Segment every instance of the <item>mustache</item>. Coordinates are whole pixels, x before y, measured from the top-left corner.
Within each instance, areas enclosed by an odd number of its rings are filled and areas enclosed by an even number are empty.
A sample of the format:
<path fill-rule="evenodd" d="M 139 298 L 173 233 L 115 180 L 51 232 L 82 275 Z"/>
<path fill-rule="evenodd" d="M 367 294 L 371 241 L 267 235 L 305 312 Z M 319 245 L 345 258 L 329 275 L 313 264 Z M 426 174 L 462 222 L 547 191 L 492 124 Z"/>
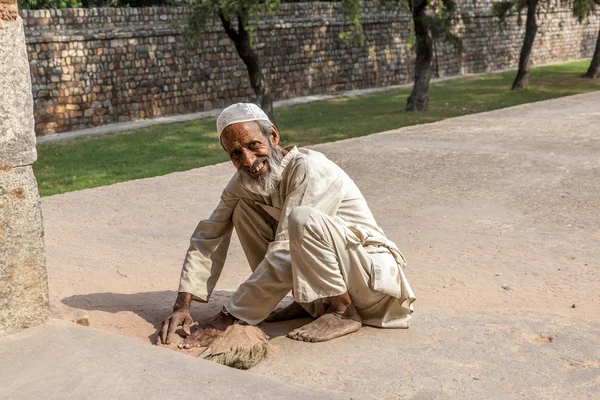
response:
<path fill-rule="evenodd" d="M 244 169 L 246 172 L 250 172 L 252 170 L 256 169 L 260 164 L 264 162 L 268 162 L 269 158 L 267 156 L 263 156 L 255 161 L 251 167 L 245 166 Z"/>

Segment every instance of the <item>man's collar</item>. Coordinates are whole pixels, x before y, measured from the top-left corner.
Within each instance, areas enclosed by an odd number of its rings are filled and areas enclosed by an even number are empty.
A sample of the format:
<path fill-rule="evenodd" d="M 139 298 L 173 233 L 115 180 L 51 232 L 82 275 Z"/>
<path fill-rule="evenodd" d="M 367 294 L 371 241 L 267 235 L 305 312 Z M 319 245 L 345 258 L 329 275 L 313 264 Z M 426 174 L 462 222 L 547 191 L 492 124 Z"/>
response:
<path fill-rule="evenodd" d="M 281 162 L 281 166 L 284 170 L 285 169 L 291 160 L 295 158 L 299 152 L 296 146 L 294 146 L 290 149 L 291 148 L 287 148 L 285 149 L 289 151 L 288 152 L 283 158 Z"/>

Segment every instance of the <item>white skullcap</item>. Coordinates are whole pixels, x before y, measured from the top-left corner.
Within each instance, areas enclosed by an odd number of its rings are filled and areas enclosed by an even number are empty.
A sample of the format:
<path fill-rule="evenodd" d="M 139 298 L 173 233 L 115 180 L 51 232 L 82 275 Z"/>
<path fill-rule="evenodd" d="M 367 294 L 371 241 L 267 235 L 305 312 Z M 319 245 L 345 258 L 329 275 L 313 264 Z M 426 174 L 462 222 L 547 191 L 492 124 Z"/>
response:
<path fill-rule="evenodd" d="M 222 111 L 218 117 L 216 125 L 219 137 L 220 137 L 224 129 L 230 125 L 237 123 L 256 121 L 270 121 L 267 115 L 263 112 L 261 108 L 252 103 L 238 103 L 229 106 Z"/>

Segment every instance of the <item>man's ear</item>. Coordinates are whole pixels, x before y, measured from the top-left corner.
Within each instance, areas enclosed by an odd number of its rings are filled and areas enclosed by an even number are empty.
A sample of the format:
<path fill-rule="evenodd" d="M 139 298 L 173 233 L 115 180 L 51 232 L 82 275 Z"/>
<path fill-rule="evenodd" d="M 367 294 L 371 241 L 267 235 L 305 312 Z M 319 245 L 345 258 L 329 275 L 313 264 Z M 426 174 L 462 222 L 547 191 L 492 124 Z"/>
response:
<path fill-rule="evenodd" d="M 275 125 L 273 125 L 272 128 L 270 135 L 271 142 L 273 146 L 278 146 L 280 139 L 280 134 L 277 129 Z"/>

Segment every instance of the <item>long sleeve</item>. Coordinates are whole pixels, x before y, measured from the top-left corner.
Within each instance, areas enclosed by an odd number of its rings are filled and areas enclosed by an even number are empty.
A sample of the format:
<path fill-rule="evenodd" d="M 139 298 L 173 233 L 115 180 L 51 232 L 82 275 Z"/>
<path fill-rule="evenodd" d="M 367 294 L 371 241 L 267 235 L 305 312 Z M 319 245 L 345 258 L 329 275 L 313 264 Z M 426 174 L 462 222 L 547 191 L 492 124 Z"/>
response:
<path fill-rule="evenodd" d="M 200 222 L 197 226 L 190 240 L 190 245 L 185 257 L 182 269 L 179 288 L 179 292 L 188 292 L 192 294 L 194 300 L 207 302 L 221 274 L 226 258 L 233 228 L 232 215 L 239 198 L 231 194 L 226 187 L 219 203 L 209 218 Z"/>
<path fill-rule="evenodd" d="M 350 180 L 340 168 L 322 156 L 322 162 L 313 159 L 309 165 L 304 157 L 297 157 L 286 168 L 281 184 L 281 197 L 283 204 L 274 241 L 270 243 L 264 259 L 250 276 L 231 297 L 225 308 L 236 317 L 250 324 L 256 324 L 264 320 L 280 301 L 292 288 L 292 275 L 289 245 L 288 218 L 293 209 L 299 206 L 308 206 L 313 207 L 331 216 L 335 215 L 344 196 L 345 184 Z"/>

